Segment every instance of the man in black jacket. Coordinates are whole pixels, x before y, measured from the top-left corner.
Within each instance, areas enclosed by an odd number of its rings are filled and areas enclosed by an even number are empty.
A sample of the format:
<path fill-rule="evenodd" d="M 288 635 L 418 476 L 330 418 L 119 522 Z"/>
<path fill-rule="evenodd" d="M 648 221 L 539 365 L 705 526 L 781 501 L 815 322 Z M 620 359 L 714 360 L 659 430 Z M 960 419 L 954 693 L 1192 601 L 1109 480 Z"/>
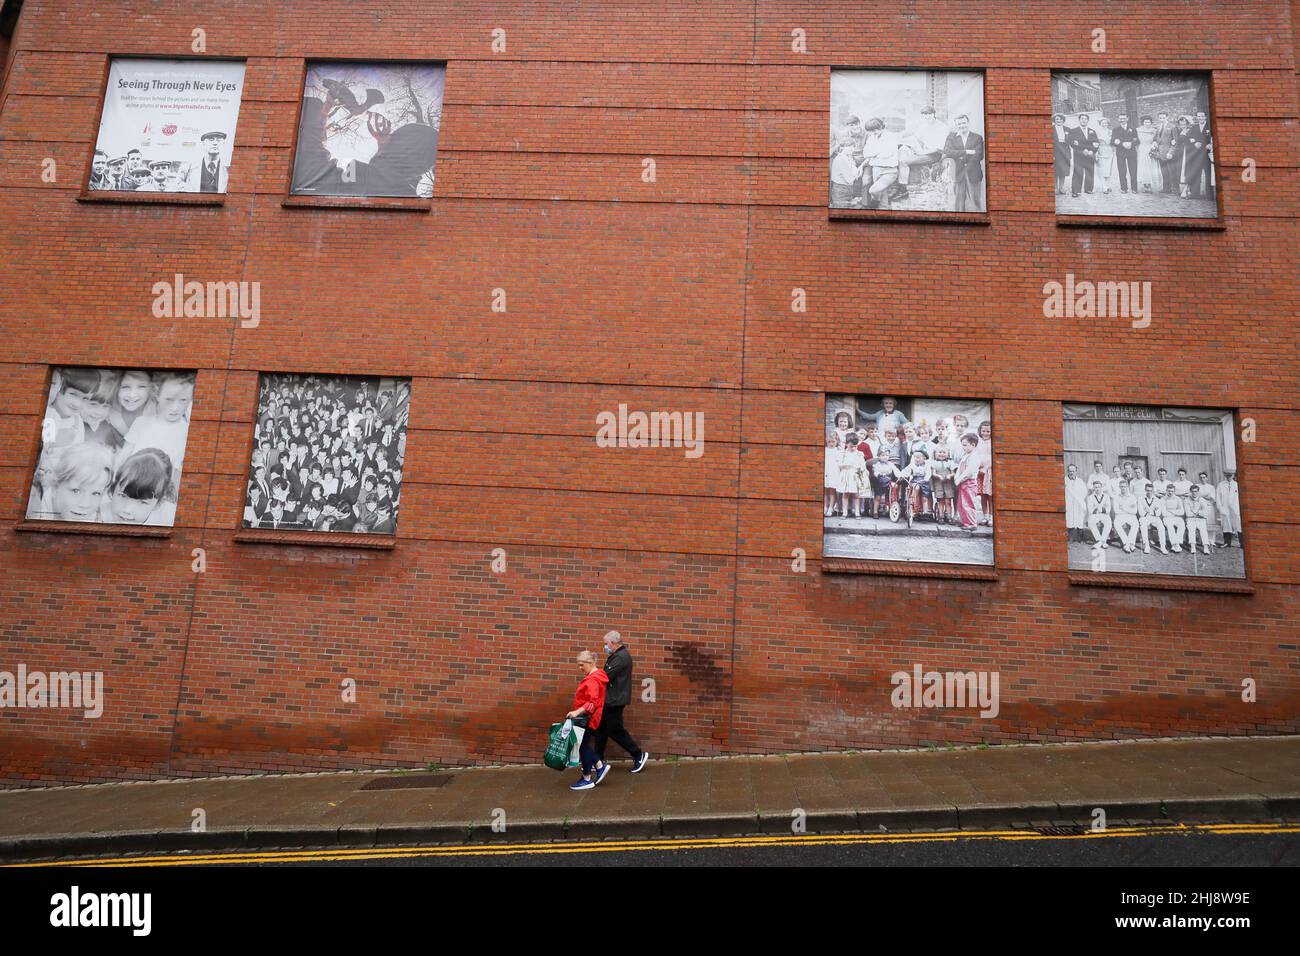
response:
<path fill-rule="evenodd" d="M 963 114 L 954 118 L 953 130 L 947 138 L 943 151 L 943 157 L 954 160 L 955 180 L 955 211 L 983 211 L 982 194 L 983 168 L 985 149 L 983 137 L 970 130 L 969 117 Z"/>
<path fill-rule="evenodd" d="M 1069 131 L 1068 140 L 1071 147 L 1073 164 L 1071 195 L 1076 198 L 1083 192 L 1089 194 L 1093 192 L 1095 162 L 1100 143 L 1097 132 L 1090 128 L 1090 116 L 1084 112 L 1078 116 L 1079 126 Z"/>
<path fill-rule="evenodd" d="M 606 744 L 610 737 L 633 758 L 632 773 L 638 773 L 645 767 L 649 754 L 641 748 L 624 727 L 622 713 L 631 700 L 633 659 L 618 633 L 613 631 L 606 636 L 604 648 L 608 656 L 603 668 L 609 679 L 604 709 L 600 726 L 595 732 L 594 749 L 599 760 L 603 763 Z"/>
<path fill-rule="evenodd" d="M 1112 132 L 1111 143 L 1113 147 L 1120 180 L 1121 194 L 1130 191 L 1137 192 L 1137 169 L 1139 141 L 1135 130 L 1130 128 L 1127 114 L 1121 114 L 1118 121 L 1119 125 Z"/>

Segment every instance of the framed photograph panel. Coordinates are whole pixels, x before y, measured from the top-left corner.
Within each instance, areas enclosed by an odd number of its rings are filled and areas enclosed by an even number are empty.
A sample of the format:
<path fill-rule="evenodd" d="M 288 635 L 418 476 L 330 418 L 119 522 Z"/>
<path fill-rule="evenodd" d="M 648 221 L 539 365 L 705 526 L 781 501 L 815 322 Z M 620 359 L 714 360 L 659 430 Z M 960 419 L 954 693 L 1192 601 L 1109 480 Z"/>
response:
<path fill-rule="evenodd" d="M 195 372 L 87 367 L 54 367 L 43 417 L 41 449 L 28 496 L 27 519 L 163 527 L 173 527 L 188 434 L 195 381 Z"/>
<path fill-rule="evenodd" d="M 400 505 L 411 385 L 408 379 L 306 374 L 262 374 L 242 527 L 260 529 L 395 534 Z"/>
<path fill-rule="evenodd" d="M 993 434 L 990 402 L 979 400 L 860 395 L 828 395 L 825 408 L 823 557 L 831 558 L 993 566 Z"/>
<path fill-rule="evenodd" d="M 442 110 L 445 68 L 442 64 L 341 62 L 309 63 L 306 74 L 291 187 L 291 194 L 338 197 L 385 197 L 430 198 L 433 194 L 434 172 Z"/>
<path fill-rule="evenodd" d="M 1070 570 L 1232 578 L 1245 578 L 1242 525 L 1232 413 L 1226 410 L 1139 406 L 1066 404 L 1063 409 L 1065 509 Z"/>
<path fill-rule="evenodd" d="M 837 209 L 905 210 L 939 212 L 986 212 L 986 183 L 984 78 L 981 72 L 940 71 L 834 70 L 831 75 L 830 208 Z"/>
<path fill-rule="evenodd" d="M 1218 218 L 1213 131 L 1210 116 L 1210 83 L 1208 73 L 1064 73 L 1052 75 L 1053 99 L 1052 132 L 1057 214 L 1069 215 L 1197 218 Z"/>
<path fill-rule="evenodd" d="M 244 82 L 244 62 L 214 60 L 117 58 L 111 62 L 87 190 L 151 193 L 226 193 Z"/>

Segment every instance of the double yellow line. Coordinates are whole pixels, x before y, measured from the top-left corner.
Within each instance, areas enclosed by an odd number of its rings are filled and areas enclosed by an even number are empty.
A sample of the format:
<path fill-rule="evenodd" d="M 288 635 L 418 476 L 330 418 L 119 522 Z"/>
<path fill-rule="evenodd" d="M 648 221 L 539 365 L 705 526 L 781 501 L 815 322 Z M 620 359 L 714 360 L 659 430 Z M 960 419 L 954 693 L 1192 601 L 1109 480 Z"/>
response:
<path fill-rule="evenodd" d="M 480 857 L 717 849 L 951 842 L 987 840 L 1002 841 L 1081 840 L 1169 835 L 1210 834 L 1233 835 L 1300 833 L 1300 824 L 1229 824 L 1195 825 L 1169 825 L 1112 827 L 1105 830 L 1062 835 L 1042 834 L 1032 830 L 1000 830 L 915 833 L 862 833 L 811 835 L 761 835 L 709 838 L 654 838 L 633 840 L 429 846 L 423 847 L 355 848 L 219 852 L 202 854 L 135 856 L 11 864 L 7 866 L 52 867 L 81 866 L 110 867 L 179 866 L 234 864 L 336 862 L 425 858 Z"/>

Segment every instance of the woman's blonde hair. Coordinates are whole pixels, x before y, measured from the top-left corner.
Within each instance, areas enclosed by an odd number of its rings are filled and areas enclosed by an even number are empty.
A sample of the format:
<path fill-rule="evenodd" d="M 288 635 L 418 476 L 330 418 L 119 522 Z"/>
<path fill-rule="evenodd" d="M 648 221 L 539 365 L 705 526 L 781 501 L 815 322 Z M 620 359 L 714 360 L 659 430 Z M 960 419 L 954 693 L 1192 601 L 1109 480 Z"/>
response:
<path fill-rule="evenodd" d="M 583 650 L 578 654 L 577 661 L 580 663 L 590 663 L 594 665 L 595 661 L 594 655 L 589 650 Z"/>

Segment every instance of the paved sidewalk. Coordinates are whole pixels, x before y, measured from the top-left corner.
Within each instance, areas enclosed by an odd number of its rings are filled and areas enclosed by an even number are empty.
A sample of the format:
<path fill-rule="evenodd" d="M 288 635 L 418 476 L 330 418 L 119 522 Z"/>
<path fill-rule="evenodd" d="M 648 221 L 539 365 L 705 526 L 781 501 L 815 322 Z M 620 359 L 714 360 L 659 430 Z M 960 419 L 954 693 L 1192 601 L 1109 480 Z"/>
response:
<path fill-rule="evenodd" d="M 632 777 L 628 763 L 616 763 L 601 787 L 578 794 L 567 789 L 576 772 L 557 773 L 539 765 L 426 772 L 350 773 L 198 779 L 0 791 L 0 858 L 18 859 L 61 854 L 163 849 L 365 845 L 493 839 L 540 839 L 790 832 L 797 812 L 802 810 L 808 832 L 1089 824 L 1097 807 L 1105 809 L 1108 823 L 1162 820 L 1200 822 L 1300 819 L 1300 737 L 1172 740 L 912 751 L 651 761 L 644 772 Z M 190 829 L 196 808 L 206 814 L 205 832 Z M 504 813 L 505 833 L 492 829 Z M 396 789 L 362 789 L 377 783 Z"/>

